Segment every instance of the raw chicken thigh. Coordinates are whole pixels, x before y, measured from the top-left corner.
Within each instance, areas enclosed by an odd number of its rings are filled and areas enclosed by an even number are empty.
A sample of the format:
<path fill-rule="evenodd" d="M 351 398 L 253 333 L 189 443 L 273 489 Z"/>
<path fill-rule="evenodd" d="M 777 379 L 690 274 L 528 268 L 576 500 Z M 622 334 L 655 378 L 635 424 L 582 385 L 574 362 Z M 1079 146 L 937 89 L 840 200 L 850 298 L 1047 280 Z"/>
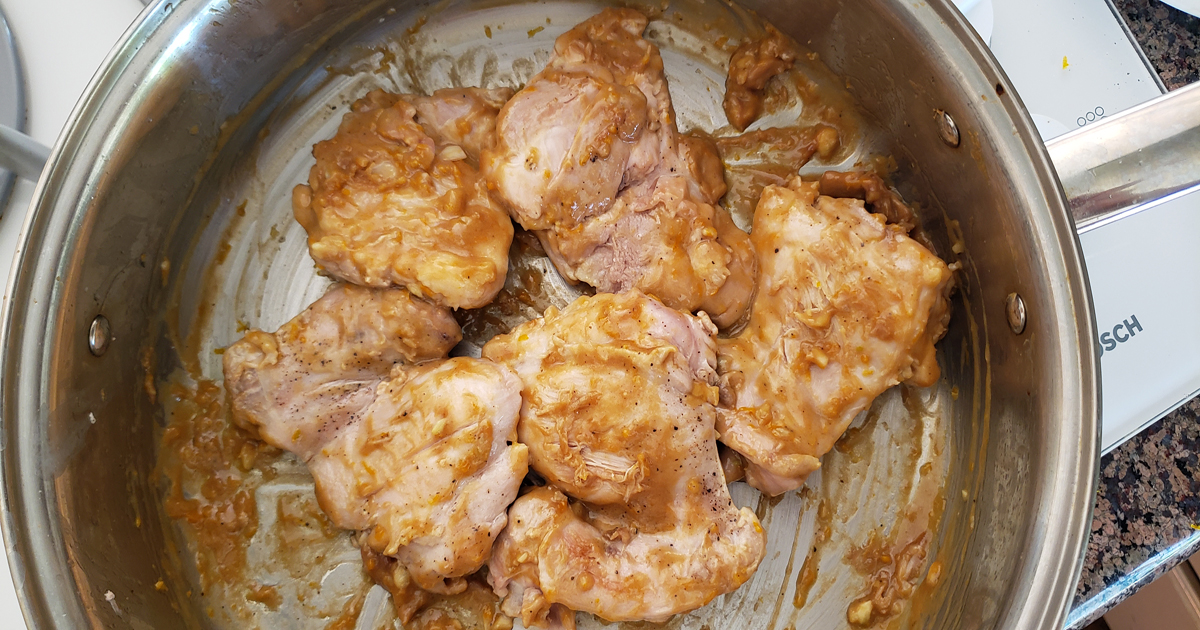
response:
<path fill-rule="evenodd" d="M 723 442 L 747 458 L 746 481 L 772 496 L 800 486 L 857 415 L 885 390 L 904 381 L 920 386 L 932 385 L 940 377 L 933 344 L 944 334 L 948 320 L 951 273 L 945 263 L 905 233 L 904 227 L 887 224 L 883 215 L 866 212 L 862 201 L 818 196 L 818 185 L 794 178 L 785 186 L 767 186 L 755 213 L 752 235 L 760 266 L 759 284 L 748 325 L 736 338 L 718 341 L 723 403 L 717 426 Z"/>
<path fill-rule="evenodd" d="M 461 340 L 460 328 L 447 309 L 416 299 L 406 290 L 375 290 L 344 284 L 337 285 L 274 333 L 253 330 L 227 348 L 223 356 L 225 382 L 235 423 L 271 444 L 295 453 L 307 461 L 336 432 L 355 420 L 374 397 L 374 388 L 387 378 L 393 366 L 443 358 Z"/>
<path fill-rule="evenodd" d="M 514 440 L 520 405 L 520 381 L 507 369 L 485 361 L 462 357 L 438 362 L 394 368 L 390 379 L 376 388 L 375 398 L 358 420 L 333 437 L 307 464 L 316 481 L 319 503 L 337 526 L 364 531 L 363 545 L 399 560 L 420 587 L 431 592 L 458 592 L 467 586 L 463 578 L 479 569 L 491 555 L 493 541 L 506 524 L 506 512 L 528 470 L 527 448 Z"/>
<path fill-rule="evenodd" d="M 333 138 L 314 145 L 315 163 L 309 174 L 309 185 L 298 185 L 293 192 L 293 214 L 308 233 L 310 253 L 319 266 L 335 278 L 369 287 L 406 287 L 416 295 L 453 308 L 474 308 L 487 304 L 503 286 L 513 229 L 510 219 L 493 201 L 483 180 L 467 160 L 486 145 L 495 104 L 504 93 L 458 90 L 463 103 L 454 103 L 453 93 L 415 98 L 421 109 L 397 95 L 375 90 L 353 104 Z M 416 119 L 417 114 L 441 141 L 436 142 Z M 452 114 L 459 113 L 468 118 L 453 120 Z"/>
<path fill-rule="evenodd" d="M 649 21 L 642 13 L 627 9 L 607 9 L 559 37 L 548 65 L 504 106 L 497 121 L 496 148 L 484 152 L 481 169 L 521 226 L 537 232 L 555 266 L 568 280 L 585 282 L 604 292 L 621 292 L 636 288 L 655 296 L 673 308 L 688 311 L 705 310 L 720 327 L 730 327 L 744 315 L 754 284 L 754 262 L 748 238 L 716 203 L 724 189 L 719 160 L 711 146 L 684 140 L 677 130 L 658 48 L 640 36 Z"/>
<path fill-rule="evenodd" d="M 699 607 L 749 580 L 763 556 L 766 536 L 752 511 L 733 506 L 718 457 L 715 428 L 717 402 L 715 328 L 706 317 L 683 314 L 637 291 L 580 298 L 561 311 L 551 308 L 542 319 L 530 321 L 486 344 L 482 356 L 513 368 L 525 384 L 518 436 L 529 447 L 531 467 L 550 483 L 519 498 L 510 510 L 509 525 L 497 541 L 489 567 L 489 581 L 504 599 L 501 610 L 529 625 L 569 624 L 575 611 L 587 611 L 609 620 L 662 620 Z"/>
<path fill-rule="evenodd" d="M 463 577 L 479 569 L 490 555 L 492 543 L 506 523 L 506 511 L 528 469 L 526 446 L 514 443 L 522 383 L 508 368 L 468 357 L 440 361 L 461 335 L 449 311 L 414 298 L 405 290 L 375 290 L 344 285 L 336 287 L 274 334 L 252 331 L 225 351 L 224 370 L 235 421 L 272 445 L 298 454 L 315 478 L 320 505 L 336 526 L 363 531 L 362 543 L 375 552 L 397 558 L 420 588 L 436 592 L 458 592 L 467 586 Z"/>

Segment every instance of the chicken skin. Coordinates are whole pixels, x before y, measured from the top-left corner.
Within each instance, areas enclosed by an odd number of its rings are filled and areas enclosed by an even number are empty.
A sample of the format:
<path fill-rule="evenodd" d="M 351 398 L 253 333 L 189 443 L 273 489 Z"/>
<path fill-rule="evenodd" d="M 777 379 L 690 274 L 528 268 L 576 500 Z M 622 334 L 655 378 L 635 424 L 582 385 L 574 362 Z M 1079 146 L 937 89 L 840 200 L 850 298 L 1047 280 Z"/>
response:
<path fill-rule="evenodd" d="M 521 617 L 526 626 L 569 625 L 575 611 L 586 611 L 612 621 L 661 620 L 699 607 L 747 581 L 765 554 L 765 533 L 752 511 L 733 506 L 717 454 L 715 425 L 717 404 L 715 328 L 704 315 L 693 318 L 637 291 L 580 298 L 560 311 L 550 308 L 545 315 L 492 340 L 483 349 L 483 357 L 513 368 L 524 385 L 518 436 L 529 447 L 531 467 L 550 483 L 519 498 L 510 510 L 508 526 L 497 541 L 489 567 L 489 581 L 501 597 L 504 614 Z"/>
<path fill-rule="evenodd" d="M 502 107 L 514 94 L 510 88 L 488 89 L 469 87 L 436 90 L 432 95 L 406 95 L 401 98 L 412 104 L 416 111 L 415 120 L 434 141 L 437 146 L 456 145 L 463 149 L 471 163 L 477 166 L 483 150 L 491 148 L 495 142 L 495 127 L 497 115 Z"/>
<path fill-rule="evenodd" d="M 657 297 L 669 306 L 686 311 L 704 310 L 720 327 L 728 327 L 744 316 L 754 284 L 754 262 L 748 238 L 717 204 L 714 179 L 723 191 L 720 162 L 711 147 L 687 141 L 678 132 L 658 48 L 640 36 L 649 21 L 642 13 L 627 9 L 607 9 L 559 37 L 548 65 L 504 106 L 496 123 L 496 148 L 484 152 L 480 169 L 522 227 L 536 232 L 560 273 L 571 281 L 588 283 L 603 292 L 622 292 L 636 288 Z"/>
<path fill-rule="evenodd" d="M 748 325 L 736 338 L 718 341 L 722 391 L 718 430 L 724 443 L 747 458 L 746 481 L 767 494 L 775 495 L 800 486 L 857 415 L 885 390 L 901 382 L 928 387 L 940 377 L 933 344 L 944 334 L 948 320 L 951 272 L 943 261 L 906 234 L 903 227 L 887 224 L 883 215 L 866 212 L 862 201 L 818 196 L 818 185 L 794 178 L 785 186 L 767 186 L 755 213 L 752 237 L 762 273 Z"/>
<path fill-rule="evenodd" d="M 416 299 L 403 289 L 373 289 L 344 285 L 336 287 L 274 334 L 254 330 L 226 350 L 224 357 L 225 380 L 236 422 L 270 444 L 297 454 L 313 474 L 321 507 L 338 527 L 362 531 L 362 543 L 373 551 L 398 559 L 419 587 L 436 592 L 456 592 L 466 587 L 463 577 L 479 569 L 490 555 L 493 541 L 506 524 L 506 511 L 527 471 L 527 448 L 514 442 L 522 382 L 508 369 L 485 361 L 466 358 L 441 360 L 461 335 L 448 310 Z"/>
<path fill-rule="evenodd" d="M 293 214 L 308 234 L 310 254 L 323 270 L 339 280 L 370 287 L 405 287 L 418 296 L 451 308 L 474 308 L 487 304 L 503 286 L 514 227 L 503 209 L 496 205 L 468 157 L 488 144 L 491 108 L 503 93 L 480 99 L 479 92 L 458 91 L 460 104 L 452 93 L 417 98 L 420 109 L 397 95 L 375 90 L 353 104 L 333 138 L 317 143 L 312 150 L 317 162 L 310 171 L 309 184 L 297 186 L 293 192 Z M 436 143 L 423 124 L 443 141 Z M 453 113 L 468 117 L 454 120 Z"/>

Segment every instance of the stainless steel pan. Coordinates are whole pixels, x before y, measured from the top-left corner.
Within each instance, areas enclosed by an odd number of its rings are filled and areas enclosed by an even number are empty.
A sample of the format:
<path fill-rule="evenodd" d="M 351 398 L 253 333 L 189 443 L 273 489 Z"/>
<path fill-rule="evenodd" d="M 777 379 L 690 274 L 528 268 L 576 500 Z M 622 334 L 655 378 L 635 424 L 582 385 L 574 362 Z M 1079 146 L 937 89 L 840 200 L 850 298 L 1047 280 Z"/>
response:
<path fill-rule="evenodd" d="M 447 0 L 435 4 L 336 0 L 189 1 L 151 5 L 111 54 L 51 154 L 38 186 L 5 302 L 0 390 L 5 542 L 27 621 L 35 628 L 208 626 L 234 622 L 198 589 L 181 540 L 161 512 L 155 448 L 163 413 L 146 382 L 163 383 L 184 366 L 219 380 L 217 349 L 237 337 L 237 321 L 271 330 L 312 300 L 325 286 L 308 263 L 302 230 L 290 220 L 287 192 L 303 178 L 312 141 L 329 135 L 351 99 L 372 85 L 425 92 L 451 83 L 519 85 L 541 66 L 554 36 L 598 9 L 599 3 L 558 0 L 533 4 Z M 781 502 L 764 501 L 739 483 L 737 500 L 758 507 L 771 534 L 769 555 L 752 583 L 673 625 L 698 628 L 837 627 L 869 578 L 846 563 L 871 538 L 924 531 L 930 539 L 922 577 L 936 559 L 941 579 L 928 579 L 892 626 L 954 628 L 1060 628 L 1077 578 L 1090 517 L 1098 443 L 1098 367 L 1086 279 L 1066 197 L 1028 115 L 994 60 L 947 1 L 812 2 L 744 3 L 819 56 L 860 105 L 862 140 L 840 167 L 868 153 L 894 156 L 898 186 L 919 208 L 941 252 L 963 264 L 951 330 L 941 346 L 942 384 L 907 399 L 894 391 L 878 404 L 871 431 L 831 454 L 820 477 Z M 1199 143 L 1178 138 L 1197 126 L 1197 91 L 1059 140 L 1052 149 L 1073 169 L 1061 179 L 1095 221 L 1195 183 L 1195 168 L 1173 168 L 1151 186 L 1145 184 L 1146 161 L 1169 150 L 1175 165 Z M 716 126 L 725 55 L 706 45 L 721 32 L 755 27 L 749 15 L 711 0 L 680 1 L 668 5 L 649 30 L 664 52 L 681 125 Z M 355 561 L 343 545 L 321 560 L 328 606 L 345 605 L 359 575 L 329 577 Z M 288 618 L 309 609 L 283 606 L 283 614 L 255 611 L 262 627 L 322 627 Z M 358 627 L 386 617 L 386 600 L 370 596 Z M 803 607 L 795 606 L 804 566 L 818 569 Z M 1167 116 L 1188 129 L 1165 129 L 1158 109 L 1180 108 Z M 260 555 L 254 570 L 270 579 L 272 557 Z M 298 484 L 269 491 L 304 493 L 302 472 Z M 935 482 L 920 490 L 923 468 Z M 1128 141 L 1094 142 L 1106 133 Z"/>

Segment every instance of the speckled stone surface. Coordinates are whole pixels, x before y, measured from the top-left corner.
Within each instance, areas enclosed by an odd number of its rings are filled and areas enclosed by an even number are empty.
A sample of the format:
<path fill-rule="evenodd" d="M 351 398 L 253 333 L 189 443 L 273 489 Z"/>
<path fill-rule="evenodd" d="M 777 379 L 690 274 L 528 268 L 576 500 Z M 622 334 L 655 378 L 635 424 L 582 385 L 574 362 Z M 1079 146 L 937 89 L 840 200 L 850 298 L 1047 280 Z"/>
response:
<path fill-rule="evenodd" d="M 1200 397 L 1190 401 L 1101 459 L 1100 477 L 1090 539 L 1074 601 L 1070 627 L 1080 627 L 1097 618 L 1137 588 L 1164 573 L 1200 549 L 1200 414 Z M 1168 89 L 1175 89 L 1200 81 L 1200 20 L 1156 0 L 1113 0 L 1120 13 Z"/>
<path fill-rule="evenodd" d="M 1101 476 L 1083 574 L 1076 591 L 1076 606 L 1096 596 L 1160 552 L 1186 539 L 1195 538 L 1200 542 L 1200 533 L 1193 527 L 1200 523 L 1200 397 L 1192 400 L 1102 458 L 1100 472 Z M 1168 571 L 1175 562 L 1154 573 Z"/>
<path fill-rule="evenodd" d="M 1200 19 L 1173 8 L 1157 0 L 1114 0 L 1130 29 L 1168 89 L 1175 89 L 1200 80 Z"/>

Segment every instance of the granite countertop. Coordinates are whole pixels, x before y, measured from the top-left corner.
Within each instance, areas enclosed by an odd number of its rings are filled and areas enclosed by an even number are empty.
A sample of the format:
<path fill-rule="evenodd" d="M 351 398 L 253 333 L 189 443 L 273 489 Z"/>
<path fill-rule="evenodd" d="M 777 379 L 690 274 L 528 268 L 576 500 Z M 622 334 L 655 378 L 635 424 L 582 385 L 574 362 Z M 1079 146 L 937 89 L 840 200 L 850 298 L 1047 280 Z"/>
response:
<path fill-rule="evenodd" d="M 1091 534 L 1068 625 L 1072 629 L 1082 628 L 1139 588 L 1200 551 L 1200 397 L 1194 398 L 1102 458 Z M 1169 91 L 1200 81 L 1200 20 L 1156 0 L 1113 0 L 1116 7 Z"/>

